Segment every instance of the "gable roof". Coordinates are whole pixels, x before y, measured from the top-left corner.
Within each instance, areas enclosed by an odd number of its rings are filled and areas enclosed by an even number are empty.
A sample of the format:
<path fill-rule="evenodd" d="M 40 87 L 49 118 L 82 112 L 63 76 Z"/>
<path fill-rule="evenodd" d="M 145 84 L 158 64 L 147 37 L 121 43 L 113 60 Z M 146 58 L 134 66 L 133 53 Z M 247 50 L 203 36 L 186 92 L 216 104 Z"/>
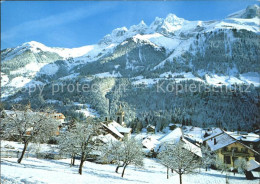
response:
<path fill-rule="evenodd" d="M 185 138 L 181 139 L 185 144 L 182 146 L 189 151 L 190 151 L 200 157 L 202 157 L 202 153 L 201 148 L 197 146 L 186 139 Z"/>
<path fill-rule="evenodd" d="M 156 138 L 155 140 L 155 138 L 151 136 L 148 136 L 143 139 L 142 144 L 143 146 L 150 150 L 154 148 L 155 148 L 155 147 L 158 142 Z"/>
<path fill-rule="evenodd" d="M 214 137 L 211 139 L 207 141 L 208 146 L 210 147 L 211 151 L 216 151 L 229 145 L 234 143 L 238 143 L 242 145 L 248 149 L 259 155 L 259 153 L 253 149 L 251 148 L 239 141 L 227 134 L 228 133 L 223 132 L 223 133 L 219 135 Z M 214 144 L 214 142 L 216 139 L 216 144 Z"/>
<path fill-rule="evenodd" d="M 125 137 L 115 128 L 115 127 L 108 124 L 109 125 L 107 125 L 103 123 L 102 122 L 103 127 L 104 127 L 110 131 L 118 137 L 121 138 Z"/>
<path fill-rule="evenodd" d="M 130 128 L 120 127 L 116 127 L 117 130 L 121 133 L 130 133 L 132 129 Z"/>
<path fill-rule="evenodd" d="M 227 134 L 225 133 L 223 133 L 217 136 L 213 137 L 207 141 L 208 146 L 210 147 L 211 151 L 215 151 L 222 148 L 227 146 L 233 143 L 237 142 L 238 141 Z M 213 143 L 216 141 L 216 144 Z"/>
<path fill-rule="evenodd" d="M 177 128 L 175 129 L 169 133 L 159 139 L 160 142 L 170 142 L 174 143 L 175 142 L 179 142 L 180 138 L 183 137 L 183 133 L 181 128 Z"/>
<path fill-rule="evenodd" d="M 206 141 L 223 133 L 225 132 L 220 128 L 213 128 L 209 131 L 206 131 L 207 135 L 208 134 L 210 135 L 204 138 L 203 137 L 203 141 Z"/>
<path fill-rule="evenodd" d="M 111 121 L 113 122 L 108 123 L 108 126 L 112 126 L 116 128 L 118 132 L 123 133 L 130 133 L 132 129 L 131 128 L 127 128 L 122 126 L 118 123 L 115 121 Z"/>
<path fill-rule="evenodd" d="M 256 134 L 253 133 L 241 134 L 241 132 L 225 132 L 234 138 L 241 141 L 248 142 L 255 142 L 255 143 L 260 141 L 260 136 Z"/>
<path fill-rule="evenodd" d="M 188 138 L 191 139 L 195 141 L 200 142 L 200 143 L 203 142 L 204 137 L 203 139 L 203 137 L 205 130 L 199 127 L 188 126 L 187 125 L 185 130 L 183 130 L 183 132 L 186 137 L 190 137 Z"/>

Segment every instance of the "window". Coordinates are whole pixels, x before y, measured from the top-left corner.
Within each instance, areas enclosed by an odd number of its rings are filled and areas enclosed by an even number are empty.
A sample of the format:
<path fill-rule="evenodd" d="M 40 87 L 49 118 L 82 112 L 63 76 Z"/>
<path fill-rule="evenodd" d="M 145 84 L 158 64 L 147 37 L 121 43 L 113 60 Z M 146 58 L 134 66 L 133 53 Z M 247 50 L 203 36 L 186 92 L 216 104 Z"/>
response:
<path fill-rule="evenodd" d="M 231 149 L 233 152 L 233 149 L 235 153 L 236 152 L 238 151 L 238 148 L 236 147 L 232 147 Z"/>
<path fill-rule="evenodd" d="M 228 147 L 224 147 L 223 149 L 224 151 L 228 151 Z"/>
<path fill-rule="evenodd" d="M 231 160 L 230 156 L 224 156 L 224 163 L 227 164 L 231 164 Z"/>

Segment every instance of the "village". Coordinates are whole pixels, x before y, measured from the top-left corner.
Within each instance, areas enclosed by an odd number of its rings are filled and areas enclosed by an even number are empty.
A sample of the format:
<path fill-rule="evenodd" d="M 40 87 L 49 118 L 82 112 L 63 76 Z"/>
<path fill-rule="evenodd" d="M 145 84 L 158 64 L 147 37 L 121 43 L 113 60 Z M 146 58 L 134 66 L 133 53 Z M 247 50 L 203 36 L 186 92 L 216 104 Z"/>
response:
<path fill-rule="evenodd" d="M 136 179 L 132 173 L 137 168 L 141 171 L 147 164 L 151 166 L 155 167 L 165 174 L 162 179 L 167 178 L 167 183 L 172 177 L 180 183 L 192 183 L 186 181 L 185 175 L 192 176 L 213 172 L 217 172 L 222 179 L 221 182 L 231 183 L 236 180 L 246 183 L 259 183 L 260 159 L 259 147 L 260 143 L 259 130 L 254 132 L 230 131 L 226 131 L 218 127 L 203 128 L 170 123 L 168 127 L 162 132 L 156 132 L 155 126 L 149 125 L 139 133 L 132 133 L 132 129 L 127 127 L 125 120 L 125 113 L 123 108 L 120 104 L 115 115 L 115 120 L 110 117 L 105 117 L 103 121 L 87 118 L 86 122 L 67 121 L 65 116 L 61 113 L 51 112 L 34 112 L 28 104 L 24 110 L 3 110 L 1 113 L 1 147 L 2 183 L 7 183 L 13 177 L 10 171 L 13 167 L 19 167 L 16 162 L 23 164 L 25 161 L 24 170 L 31 167 L 29 163 L 36 160 L 54 160 L 66 161 L 69 168 L 78 168 L 79 175 L 85 175 L 88 171 L 87 167 L 92 164 L 101 164 L 100 167 L 111 167 L 115 165 L 115 173 L 120 173 L 122 181 L 119 183 L 129 183 L 123 178 L 132 179 Z M 200 183 L 195 178 L 194 183 Z M 217 179 L 215 183 L 221 183 Z M 18 179 L 13 181 L 19 183 Z M 68 183 L 61 180 L 61 183 Z M 71 171 L 76 174 L 76 170 Z M 32 178 L 36 176 L 32 173 Z M 131 176 L 128 175 L 128 169 Z M 148 183 L 154 183 L 149 180 Z"/>

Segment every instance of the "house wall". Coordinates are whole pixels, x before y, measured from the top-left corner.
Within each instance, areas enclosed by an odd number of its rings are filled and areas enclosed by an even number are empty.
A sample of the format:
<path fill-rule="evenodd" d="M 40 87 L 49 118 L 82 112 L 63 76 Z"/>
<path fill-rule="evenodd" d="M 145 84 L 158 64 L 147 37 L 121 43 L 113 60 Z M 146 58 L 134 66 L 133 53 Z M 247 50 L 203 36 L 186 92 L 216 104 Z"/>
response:
<path fill-rule="evenodd" d="M 155 129 L 151 127 L 147 127 L 147 132 L 151 133 L 155 133 Z"/>
<path fill-rule="evenodd" d="M 249 160 L 253 159 L 255 160 L 254 152 L 249 149 L 246 148 L 246 147 L 239 143 L 235 142 L 235 143 L 229 145 L 224 148 L 220 149 L 216 151 L 217 159 L 219 161 L 222 163 L 225 163 L 225 157 L 230 157 L 230 163 L 226 163 L 229 167 L 234 167 L 234 161 L 237 159 L 241 159 L 243 158 L 249 161 Z M 235 147 L 237 150 L 233 152 L 232 151 Z M 246 151 L 242 149 L 247 149 Z"/>

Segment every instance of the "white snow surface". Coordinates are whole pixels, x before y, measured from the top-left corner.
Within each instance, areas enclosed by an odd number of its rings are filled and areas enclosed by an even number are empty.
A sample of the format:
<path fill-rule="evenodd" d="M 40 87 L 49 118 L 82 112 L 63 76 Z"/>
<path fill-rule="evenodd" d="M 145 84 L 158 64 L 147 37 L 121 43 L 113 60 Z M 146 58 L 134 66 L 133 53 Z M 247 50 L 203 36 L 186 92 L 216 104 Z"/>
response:
<path fill-rule="evenodd" d="M 78 110 L 75 111 L 78 112 L 82 113 L 87 117 L 97 117 L 99 116 L 97 112 L 95 111 L 97 110 L 92 109 L 90 105 L 91 104 L 81 104 L 77 102 L 74 102 L 74 105 L 80 106 L 82 109 Z M 86 107 L 86 108 L 84 107 L 85 105 Z"/>
<path fill-rule="evenodd" d="M 12 78 L 11 82 L 7 85 L 11 87 L 15 87 L 19 88 L 24 86 L 31 81 L 31 79 L 20 76 L 21 77 L 15 77 L 13 80 Z"/>
<path fill-rule="evenodd" d="M 70 167 L 70 159 L 54 160 L 48 160 L 29 158 L 24 159 L 21 164 L 18 164 L 16 158 L 5 158 L 1 160 L 1 177 L 2 183 L 28 184 L 30 183 L 53 184 L 70 184 L 74 183 L 81 184 L 85 183 L 98 184 L 145 184 L 143 183 L 152 184 L 159 184 L 157 183 L 170 184 L 175 183 L 179 180 L 179 176 L 175 173 L 170 173 L 170 178 L 166 180 L 166 168 L 160 164 L 157 160 L 149 159 L 144 159 L 144 168 L 136 168 L 130 165 L 126 168 L 124 178 L 120 177 L 121 169 L 118 174 L 114 172 L 116 165 L 103 165 L 85 161 L 82 175 L 78 175 L 78 170 L 79 160 L 75 162 L 76 166 Z M 219 171 L 213 170 L 206 171 L 202 168 L 198 174 L 193 174 L 183 175 L 183 183 L 196 184 L 216 184 L 225 183 L 225 175 Z M 258 184 L 259 180 L 246 180 L 245 175 L 243 174 L 236 174 L 234 177 L 232 173 L 229 173 L 229 183 L 252 184 Z"/>
<path fill-rule="evenodd" d="M 183 135 L 183 133 L 181 129 L 182 128 L 177 128 L 175 129 L 169 133 L 162 137 L 158 140 L 161 144 L 162 143 L 166 142 L 174 144 L 175 143 L 179 142 L 179 141 Z"/>
<path fill-rule="evenodd" d="M 117 74 L 114 70 L 112 73 L 108 72 L 101 73 L 93 75 L 99 78 L 114 77 L 119 77 L 123 76 L 119 73 L 121 72 L 117 72 Z"/>
<path fill-rule="evenodd" d="M 8 76 L 1 72 L 1 86 L 5 86 L 9 81 L 9 80 Z"/>
<path fill-rule="evenodd" d="M 150 150 L 154 149 L 157 144 L 158 144 L 158 140 L 152 136 L 148 136 L 144 138 L 142 142 L 143 146 L 144 146 L 148 149 Z"/>
<path fill-rule="evenodd" d="M 58 54 L 59 55 L 64 58 L 75 57 L 79 57 L 89 53 L 93 52 L 94 49 L 96 49 L 97 45 L 89 45 L 77 48 L 62 48 L 48 47 L 41 43 L 35 41 L 31 41 L 31 42 L 24 43 L 23 46 L 31 48 L 29 49 L 35 53 L 37 53 L 41 51 L 49 52 L 53 52 Z"/>
<path fill-rule="evenodd" d="M 230 86 L 233 84 L 245 84 L 249 85 L 252 84 L 255 86 L 259 86 L 260 84 L 260 77 L 259 73 L 255 72 L 248 72 L 250 73 L 245 73 L 240 75 L 239 78 L 238 78 L 234 76 L 225 76 L 221 75 L 213 74 L 208 75 L 208 74 L 205 75 L 206 81 L 209 84 L 216 86 L 221 86 L 223 85 Z"/>

